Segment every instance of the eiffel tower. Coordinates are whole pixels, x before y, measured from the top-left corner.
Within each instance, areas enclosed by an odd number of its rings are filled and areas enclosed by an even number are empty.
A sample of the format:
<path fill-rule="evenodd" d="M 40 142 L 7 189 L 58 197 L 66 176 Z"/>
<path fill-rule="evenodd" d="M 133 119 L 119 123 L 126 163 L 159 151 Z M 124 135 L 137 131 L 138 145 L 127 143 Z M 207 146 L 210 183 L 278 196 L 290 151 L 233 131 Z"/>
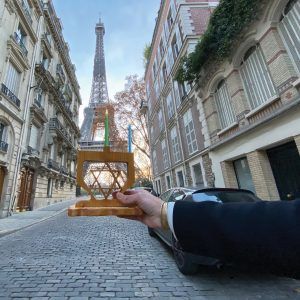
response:
<path fill-rule="evenodd" d="M 105 28 L 103 23 L 100 18 L 99 21 L 96 25 L 95 29 L 96 39 L 96 47 L 94 60 L 93 79 L 88 107 L 84 108 L 84 120 L 81 127 L 81 138 L 79 143 L 81 148 L 89 148 L 93 146 L 103 147 L 104 135 L 104 126 L 105 112 L 107 109 L 109 116 L 109 130 L 110 140 L 114 141 L 118 141 L 118 133 L 114 119 L 114 108 L 109 100 L 107 87 L 105 63 L 104 48 L 104 40 Z"/>

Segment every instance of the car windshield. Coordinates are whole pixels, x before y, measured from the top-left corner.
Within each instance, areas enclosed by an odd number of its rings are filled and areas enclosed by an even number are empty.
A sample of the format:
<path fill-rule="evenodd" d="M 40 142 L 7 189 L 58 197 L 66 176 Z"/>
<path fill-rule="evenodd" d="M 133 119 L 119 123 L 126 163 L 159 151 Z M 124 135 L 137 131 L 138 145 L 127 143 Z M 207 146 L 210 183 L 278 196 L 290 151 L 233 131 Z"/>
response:
<path fill-rule="evenodd" d="M 224 203 L 231 202 L 252 202 L 259 201 L 259 197 L 258 199 L 254 194 L 243 191 L 229 191 L 223 190 L 221 191 L 209 191 L 201 192 L 193 194 L 193 201 L 199 202 L 204 201 L 212 201 Z"/>

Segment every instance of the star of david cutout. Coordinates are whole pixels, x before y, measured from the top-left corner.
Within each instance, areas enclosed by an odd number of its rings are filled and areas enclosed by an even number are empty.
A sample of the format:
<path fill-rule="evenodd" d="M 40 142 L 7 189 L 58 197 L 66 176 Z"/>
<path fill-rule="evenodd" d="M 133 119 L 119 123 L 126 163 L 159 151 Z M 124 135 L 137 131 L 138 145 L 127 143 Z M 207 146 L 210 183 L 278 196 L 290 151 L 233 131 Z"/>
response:
<path fill-rule="evenodd" d="M 104 162 L 102 163 L 89 163 L 85 173 L 84 180 L 89 188 L 91 193 L 93 194 L 95 198 L 101 198 L 108 199 L 114 190 L 121 190 L 125 183 L 127 179 L 126 168 L 127 168 L 126 164 L 122 163 L 114 163 Z"/>

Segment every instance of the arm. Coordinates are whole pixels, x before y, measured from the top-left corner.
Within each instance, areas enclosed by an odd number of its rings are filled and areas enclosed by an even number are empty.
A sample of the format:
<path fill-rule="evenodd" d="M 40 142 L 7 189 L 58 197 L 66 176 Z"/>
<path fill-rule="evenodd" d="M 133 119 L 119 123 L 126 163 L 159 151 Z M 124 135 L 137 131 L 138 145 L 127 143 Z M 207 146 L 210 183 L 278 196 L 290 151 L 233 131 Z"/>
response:
<path fill-rule="evenodd" d="M 173 213 L 173 225 L 176 236 L 185 250 L 209 256 L 232 261 L 254 263 L 289 270 L 291 269 L 300 270 L 300 201 L 287 202 L 279 201 L 266 201 L 254 203 L 233 203 L 221 204 L 209 202 L 196 203 L 190 202 L 178 201 L 175 205 Z"/>

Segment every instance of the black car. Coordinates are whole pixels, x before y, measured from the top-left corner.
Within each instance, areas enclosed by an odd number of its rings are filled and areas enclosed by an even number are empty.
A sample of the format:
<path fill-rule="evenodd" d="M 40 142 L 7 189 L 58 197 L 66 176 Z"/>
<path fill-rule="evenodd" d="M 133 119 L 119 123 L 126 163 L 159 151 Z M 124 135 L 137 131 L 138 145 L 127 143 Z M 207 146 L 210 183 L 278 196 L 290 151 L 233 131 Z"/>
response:
<path fill-rule="evenodd" d="M 199 189 L 178 187 L 180 188 L 173 188 L 161 194 L 160 198 L 164 201 L 168 202 L 183 201 L 191 201 L 195 202 L 212 201 L 223 203 L 232 202 L 253 202 L 262 201 L 254 193 L 248 190 L 223 188 L 205 188 Z M 179 269 L 183 274 L 188 275 L 196 273 L 199 265 L 207 265 L 220 266 L 224 263 L 215 258 L 192 254 L 183 251 L 179 243 L 175 238 L 170 230 L 156 229 L 148 228 L 149 236 L 159 236 L 168 246 L 172 247 L 174 255 L 175 261 Z"/>

